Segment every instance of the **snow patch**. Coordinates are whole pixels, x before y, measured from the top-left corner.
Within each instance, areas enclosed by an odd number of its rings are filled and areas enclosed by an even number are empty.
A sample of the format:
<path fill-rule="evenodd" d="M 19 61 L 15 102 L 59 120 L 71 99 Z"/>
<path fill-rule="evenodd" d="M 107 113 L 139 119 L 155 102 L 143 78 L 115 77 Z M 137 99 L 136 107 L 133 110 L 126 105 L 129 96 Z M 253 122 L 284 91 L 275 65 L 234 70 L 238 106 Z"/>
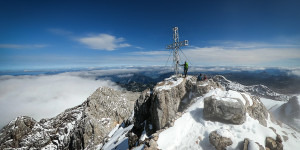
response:
<path fill-rule="evenodd" d="M 109 150 L 113 149 L 120 150 L 128 149 L 129 148 L 128 143 L 128 137 L 124 136 L 133 128 L 134 125 L 131 125 L 125 128 L 121 127 L 120 127 L 115 131 L 107 143 L 105 143 L 105 145 L 100 149 L 103 150 Z"/>
<path fill-rule="evenodd" d="M 252 140 L 251 139 L 248 145 L 248 150 L 259 150 L 259 146 Z"/>
<path fill-rule="evenodd" d="M 224 129 L 224 127 L 220 128 L 222 129 L 218 129 L 216 130 L 217 134 L 223 137 L 229 138 L 232 139 L 234 138 L 232 134 L 229 129 Z"/>
<path fill-rule="evenodd" d="M 158 83 L 159 86 L 156 87 L 156 90 L 161 90 L 159 91 L 164 90 L 170 90 L 171 88 L 176 86 L 180 84 L 183 80 L 183 78 L 176 77 L 174 76 L 169 77 L 171 78 L 167 78 L 163 81 Z M 163 85 L 160 85 L 161 84 Z"/>

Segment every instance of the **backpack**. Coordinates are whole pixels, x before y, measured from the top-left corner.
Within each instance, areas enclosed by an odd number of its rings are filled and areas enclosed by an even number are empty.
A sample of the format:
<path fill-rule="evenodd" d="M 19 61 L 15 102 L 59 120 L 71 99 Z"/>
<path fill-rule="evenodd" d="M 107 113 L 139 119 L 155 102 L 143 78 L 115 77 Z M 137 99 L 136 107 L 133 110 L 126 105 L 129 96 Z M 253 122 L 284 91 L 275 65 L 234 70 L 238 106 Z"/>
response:
<path fill-rule="evenodd" d="M 188 66 L 188 63 L 185 63 L 184 65 L 184 69 L 185 67 L 187 70 Z"/>

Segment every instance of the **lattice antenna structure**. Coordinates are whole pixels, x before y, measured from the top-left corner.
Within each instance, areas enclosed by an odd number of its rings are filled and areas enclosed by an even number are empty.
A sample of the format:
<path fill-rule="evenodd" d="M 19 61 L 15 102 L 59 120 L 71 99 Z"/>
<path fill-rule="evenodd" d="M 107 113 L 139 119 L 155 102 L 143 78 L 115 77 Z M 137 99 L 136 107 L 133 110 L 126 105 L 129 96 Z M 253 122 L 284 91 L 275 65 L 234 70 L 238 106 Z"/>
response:
<path fill-rule="evenodd" d="M 174 75 L 175 73 L 176 77 L 178 77 L 179 71 L 179 53 L 180 47 L 184 46 L 188 46 L 188 40 L 180 41 L 179 42 L 179 38 L 178 27 L 174 27 L 173 30 L 173 43 L 169 45 L 167 45 L 166 49 L 171 49 L 173 53 L 173 59 Z"/>

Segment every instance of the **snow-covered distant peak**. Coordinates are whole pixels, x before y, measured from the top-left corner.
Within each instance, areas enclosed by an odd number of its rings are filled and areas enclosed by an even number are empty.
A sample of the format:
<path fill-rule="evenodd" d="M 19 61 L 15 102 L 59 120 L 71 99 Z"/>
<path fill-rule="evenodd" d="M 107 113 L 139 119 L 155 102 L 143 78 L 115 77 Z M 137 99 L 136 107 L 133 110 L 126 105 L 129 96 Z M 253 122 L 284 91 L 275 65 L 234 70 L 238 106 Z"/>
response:
<path fill-rule="evenodd" d="M 228 80 L 224 76 L 220 75 L 217 75 L 213 77 L 214 81 L 218 82 L 226 88 L 226 90 L 233 90 L 241 92 L 247 92 L 253 95 L 266 98 L 271 99 L 282 101 L 288 101 L 290 97 L 291 96 L 283 95 L 285 94 L 280 94 L 272 90 L 266 86 L 261 84 L 257 85 L 246 86 L 236 82 Z"/>

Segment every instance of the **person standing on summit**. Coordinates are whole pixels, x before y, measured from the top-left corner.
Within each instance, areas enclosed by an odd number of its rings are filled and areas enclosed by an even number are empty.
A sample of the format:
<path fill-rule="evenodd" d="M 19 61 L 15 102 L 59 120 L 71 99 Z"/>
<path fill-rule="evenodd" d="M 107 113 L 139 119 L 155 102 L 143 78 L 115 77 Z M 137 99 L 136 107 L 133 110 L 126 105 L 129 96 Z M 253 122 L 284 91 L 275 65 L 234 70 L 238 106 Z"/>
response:
<path fill-rule="evenodd" d="M 185 63 L 180 66 L 184 66 L 184 71 L 185 77 L 186 77 L 188 69 L 188 64 L 185 60 Z"/>

